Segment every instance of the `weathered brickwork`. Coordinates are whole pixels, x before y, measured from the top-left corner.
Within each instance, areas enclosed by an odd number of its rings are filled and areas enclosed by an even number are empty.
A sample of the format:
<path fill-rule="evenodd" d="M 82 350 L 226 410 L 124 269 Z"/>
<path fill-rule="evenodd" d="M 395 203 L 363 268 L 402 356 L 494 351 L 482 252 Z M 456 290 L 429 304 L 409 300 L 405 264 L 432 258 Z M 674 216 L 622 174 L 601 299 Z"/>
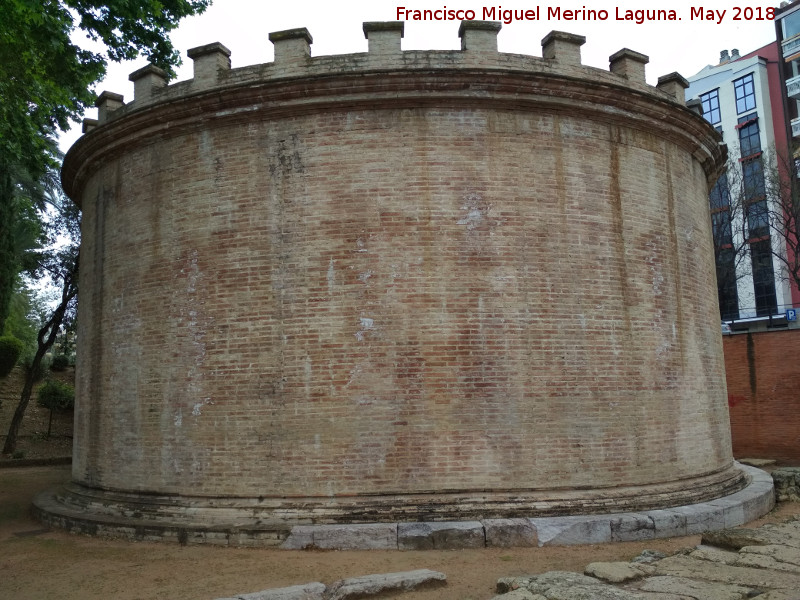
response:
<path fill-rule="evenodd" d="M 729 400 L 734 455 L 738 457 L 769 458 L 792 462 L 800 460 L 800 399 L 797 392 L 800 387 L 800 367 L 794 358 L 800 353 L 800 330 L 786 330 L 725 336 L 723 343 Z"/>
<path fill-rule="evenodd" d="M 266 519 L 366 520 L 495 517 L 664 506 L 719 496 L 742 482 L 732 460 L 706 196 L 724 153 L 712 128 L 674 98 L 677 74 L 660 90 L 644 84 L 642 55 L 628 51 L 613 56 L 614 74 L 579 65 L 580 37 L 557 33 L 545 38 L 545 59 L 496 53 L 497 24 L 466 23 L 459 52 L 400 52 L 398 24 L 365 24 L 370 53 L 310 59 L 306 30 L 275 33 L 276 63 L 230 70 L 229 53 L 219 43 L 194 50 L 195 80 L 170 86 L 136 82 L 143 96 L 105 113 L 68 155 L 64 169 L 65 185 L 84 211 L 74 480 L 88 491 L 160 494 L 178 505 L 249 507 Z"/>

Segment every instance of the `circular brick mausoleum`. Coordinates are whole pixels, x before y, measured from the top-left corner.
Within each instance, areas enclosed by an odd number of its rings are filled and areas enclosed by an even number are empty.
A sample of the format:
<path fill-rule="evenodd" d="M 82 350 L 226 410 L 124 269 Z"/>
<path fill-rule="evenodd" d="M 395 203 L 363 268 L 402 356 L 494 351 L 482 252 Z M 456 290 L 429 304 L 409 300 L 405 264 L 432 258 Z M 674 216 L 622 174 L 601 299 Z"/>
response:
<path fill-rule="evenodd" d="M 581 65 L 582 37 L 554 31 L 543 40 L 543 58 L 497 52 L 498 23 L 463 22 L 460 51 L 401 51 L 402 23 L 365 23 L 368 53 L 312 58 L 306 29 L 274 33 L 275 62 L 231 70 L 228 50 L 219 43 L 190 50 L 195 78 L 171 85 L 154 66 L 134 72 L 135 99 L 104 92 L 98 101 L 99 117 L 65 157 L 63 184 L 83 212 L 73 484 L 36 500 L 41 519 L 78 530 L 229 543 L 282 544 L 299 524 L 425 523 L 645 511 L 706 502 L 740 491 L 750 478 L 732 460 L 707 192 L 726 156 L 715 131 L 682 101 L 686 81 L 676 73 L 662 78 L 655 89 L 645 83 L 645 56 L 625 49 L 610 57 L 610 72 Z"/>

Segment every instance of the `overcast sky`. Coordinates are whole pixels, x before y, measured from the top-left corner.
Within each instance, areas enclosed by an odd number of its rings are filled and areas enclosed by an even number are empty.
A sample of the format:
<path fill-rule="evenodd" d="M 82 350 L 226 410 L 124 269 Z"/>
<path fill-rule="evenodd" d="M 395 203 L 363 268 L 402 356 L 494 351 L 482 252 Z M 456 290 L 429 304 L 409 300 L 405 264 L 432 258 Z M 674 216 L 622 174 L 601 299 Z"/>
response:
<path fill-rule="evenodd" d="M 185 57 L 186 49 L 218 41 L 231 49 L 232 68 L 273 61 L 272 45 L 268 40 L 268 33 L 305 26 L 313 36 L 312 56 L 365 52 L 368 47 L 361 27 L 364 21 L 396 21 L 398 7 L 414 10 L 473 10 L 479 20 L 485 7 L 499 6 L 503 9 L 539 9 L 539 21 L 517 21 L 503 25 L 498 37 L 499 51 L 541 56 L 541 39 L 553 29 L 587 36 L 582 51 L 583 64 L 608 69 L 608 56 L 624 47 L 649 55 L 646 80 L 654 86 L 659 76 L 676 71 L 688 78 L 709 64 L 717 64 L 720 50 L 738 48 L 743 55 L 775 40 L 774 22 L 766 19 L 766 9 L 775 5 L 770 2 L 729 2 L 718 0 L 691 2 L 680 0 L 669 2 L 610 0 L 588 0 L 583 3 L 535 2 L 500 2 L 493 4 L 485 0 L 465 0 L 438 2 L 430 0 L 294 0 L 278 3 L 261 0 L 214 0 L 212 6 L 202 15 L 184 20 L 172 36 L 173 44 L 184 56 L 184 65 L 178 69 L 178 81 L 192 77 L 192 61 Z M 406 20 L 402 49 L 460 49 L 459 21 L 414 21 L 409 16 Z M 97 93 L 105 90 L 123 94 L 127 102 L 133 100 L 133 86 L 127 75 L 146 64 L 144 59 L 119 65 L 111 63 L 106 79 L 97 86 Z M 681 20 L 636 22 L 616 19 L 633 10 L 673 10 Z M 564 19 L 564 10 L 584 9 L 606 10 L 608 19 L 593 21 Z M 65 151 L 80 136 L 80 126 L 75 125 L 60 141 Z M 692 18 L 692 8 L 717 14 L 713 20 Z M 561 9 L 561 19 L 548 18 L 548 10 Z M 95 118 L 97 110 L 91 110 L 85 117 Z"/>

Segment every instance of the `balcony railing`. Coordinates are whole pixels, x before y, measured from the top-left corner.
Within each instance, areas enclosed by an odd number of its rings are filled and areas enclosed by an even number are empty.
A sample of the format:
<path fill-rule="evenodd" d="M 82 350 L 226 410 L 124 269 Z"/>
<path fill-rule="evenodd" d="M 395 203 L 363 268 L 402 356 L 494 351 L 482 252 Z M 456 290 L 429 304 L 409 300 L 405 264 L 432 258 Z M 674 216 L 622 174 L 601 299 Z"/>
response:
<path fill-rule="evenodd" d="M 800 100 L 800 76 L 796 76 L 791 78 L 786 81 L 787 93 L 788 97 Z"/>
<path fill-rule="evenodd" d="M 792 135 L 792 137 L 800 137 L 800 118 L 791 121 Z"/>
<path fill-rule="evenodd" d="M 782 45 L 782 52 L 784 58 L 791 56 L 800 52 L 800 35 L 798 35 L 783 41 L 781 45 Z"/>

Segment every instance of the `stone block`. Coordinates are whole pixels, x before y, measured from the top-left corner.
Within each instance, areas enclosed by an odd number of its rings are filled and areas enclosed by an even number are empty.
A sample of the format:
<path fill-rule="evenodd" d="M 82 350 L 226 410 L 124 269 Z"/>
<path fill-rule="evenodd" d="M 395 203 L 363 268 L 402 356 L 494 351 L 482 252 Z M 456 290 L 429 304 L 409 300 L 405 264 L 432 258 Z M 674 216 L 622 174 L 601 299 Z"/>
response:
<path fill-rule="evenodd" d="M 656 538 L 684 536 L 687 535 L 687 519 L 686 514 L 670 509 L 662 509 L 658 510 L 647 511 L 645 514 L 653 521 Z"/>
<path fill-rule="evenodd" d="M 269 40 L 274 44 L 274 64 L 289 63 L 300 61 L 305 61 L 311 57 L 310 46 L 314 41 L 307 28 L 297 28 L 271 33 L 269 35 Z"/>
<path fill-rule="evenodd" d="M 419 523 L 399 523 L 398 528 L 398 548 L 410 550 L 480 548 L 485 546 L 486 542 L 483 526 L 480 522 L 441 522 Z"/>
<path fill-rule="evenodd" d="M 645 83 L 645 65 L 649 62 L 649 58 L 645 55 L 626 48 L 623 48 L 609 57 L 610 68 L 611 72 L 626 78 L 630 81 Z"/>
<path fill-rule="evenodd" d="M 717 499 L 707 503 L 709 506 L 721 509 L 723 518 L 723 527 L 728 528 L 735 527 L 746 523 L 745 515 L 742 503 L 739 499 L 730 496 Z"/>
<path fill-rule="evenodd" d="M 487 547 L 533 547 L 538 546 L 538 538 L 536 529 L 530 519 L 520 518 L 512 519 L 489 519 L 481 521 L 485 530 L 486 542 Z"/>
<path fill-rule="evenodd" d="M 577 516 L 538 518 L 530 519 L 536 529 L 540 546 L 603 543 L 607 543 L 612 540 L 610 522 L 607 516 L 593 516 Z"/>
<path fill-rule="evenodd" d="M 397 525 L 392 523 L 383 524 L 310 525 L 293 527 L 290 534 L 281 546 L 285 549 L 302 549 L 311 548 L 345 550 L 356 549 L 397 549 Z"/>
<path fill-rule="evenodd" d="M 685 104 L 685 89 L 689 87 L 689 84 L 687 80 L 677 72 L 672 73 L 659 77 L 656 88 L 672 96 L 677 101 L 682 104 Z"/>
<path fill-rule="evenodd" d="M 350 578 L 338 581 L 331 585 L 325 596 L 325 600 L 343 600 L 367 597 L 414 590 L 422 588 L 428 588 L 446 585 L 446 574 L 426 569 L 412 571 L 372 575 Z"/>
<path fill-rule="evenodd" d="M 774 482 L 775 490 L 775 496 L 779 502 L 790 501 L 800 501 L 800 467 L 782 467 L 772 471 L 772 478 Z"/>
<path fill-rule="evenodd" d="M 541 40 L 543 58 L 547 59 L 556 60 L 561 63 L 573 65 L 581 65 L 581 60 L 580 47 L 586 42 L 586 38 L 582 36 L 560 31 L 551 31 Z"/>
<path fill-rule="evenodd" d="M 221 598 L 217 600 L 322 600 L 325 596 L 326 586 L 320 582 L 311 583 L 287 587 L 270 589 L 252 593 L 241 594 L 228 598 Z"/>
<path fill-rule="evenodd" d="M 231 64 L 230 57 L 231 53 L 229 49 L 219 42 L 214 43 L 192 48 L 187 51 L 187 55 L 193 62 L 193 81 L 195 86 L 204 87 L 209 87 L 215 85 L 219 82 L 221 72 L 230 70 Z"/>
<path fill-rule="evenodd" d="M 461 39 L 461 47 L 462 51 L 478 52 L 485 53 L 497 53 L 497 36 L 502 26 L 502 23 L 493 21 L 462 21 L 460 26 L 458 35 Z"/>
<path fill-rule="evenodd" d="M 95 104 L 98 109 L 98 115 L 97 124 L 101 125 L 107 122 L 111 113 L 124 106 L 124 97 L 119 94 L 107 91 L 103 91 L 98 97 Z"/>
<path fill-rule="evenodd" d="M 134 83 L 134 100 L 140 103 L 148 102 L 152 100 L 154 91 L 167 85 L 168 81 L 168 76 L 166 72 L 152 64 L 150 64 L 130 74 L 129 80 Z"/>
<path fill-rule="evenodd" d="M 742 464 L 758 468 L 762 468 L 775 465 L 777 461 L 773 459 L 749 458 L 741 458 L 736 460 Z"/>
<path fill-rule="evenodd" d="M 713 507 L 707 503 L 677 507 L 668 510 L 682 514 L 686 519 L 686 535 L 691 535 L 724 528 L 724 516 L 722 507 Z"/>
<path fill-rule="evenodd" d="M 653 539 L 655 536 L 655 526 L 654 522 L 647 514 L 639 513 L 624 513 L 626 514 L 609 515 L 612 541 L 636 541 Z"/>
<path fill-rule="evenodd" d="M 294 526 L 285 541 L 281 544 L 281 548 L 285 549 L 294 550 L 308 549 L 314 546 L 313 532 L 317 526 Z"/>
<path fill-rule="evenodd" d="M 363 22 L 363 28 L 364 34 L 368 41 L 368 51 L 370 55 L 386 55 L 397 54 L 401 52 L 401 42 L 404 32 L 404 22 L 390 21 L 388 22 Z"/>

